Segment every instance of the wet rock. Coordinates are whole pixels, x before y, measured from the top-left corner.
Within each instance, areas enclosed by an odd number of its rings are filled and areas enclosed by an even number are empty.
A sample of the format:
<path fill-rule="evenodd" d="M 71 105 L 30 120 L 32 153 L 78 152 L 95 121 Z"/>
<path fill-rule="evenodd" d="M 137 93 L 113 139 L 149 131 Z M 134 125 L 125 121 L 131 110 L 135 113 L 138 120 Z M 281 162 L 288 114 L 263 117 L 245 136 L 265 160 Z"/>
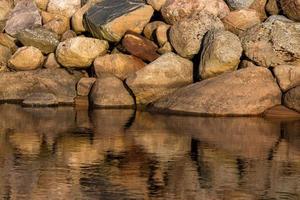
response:
<path fill-rule="evenodd" d="M 278 65 L 287 65 L 299 62 L 300 58 L 300 24 L 292 21 L 282 16 L 271 16 L 268 20 L 261 24 L 253 27 L 249 29 L 243 34 L 242 39 L 242 45 L 246 56 L 256 64 L 261 66 L 270 67 L 274 67 Z M 288 40 L 285 38 L 289 38 Z"/>
<path fill-rule="evenodd" d="M 69 18 L 79 9 L 80 9 L 81 5 L 81 1 L 79 0 L 49 0 L 48 6 L 47 9 L 48 12 L 56 14 L 63 15 Z"/>
<path fill-rule="evenodd" d="M 37 27 L 39 28 L 30 29 L 26 29 L 21 31 L 17 34 L 17 39 L 25 46 L 31 46 L 35 47 L 39 49 L 44 53 L 46 54 L 54 52 L 59 43 L 59 39 L 58 35 L 53 32 L 41 27 Z"/>
<path fill-rule="evenodd" d="M 59 103 L 55 95 L 51 93 L 34 93 L 30 95 L 23 100 L 22 105 L 28 107 L 44 107 L 53 106 L 57 106 Z"/>
<path fill-rule="evenodd" d="M 56 59 L 55 55 L 54 53 L 50 53 L 47 58 L 44 64 L 44 67 L 50 69 L 60 68 L 60 66 Z"/>
<path fill-rule="evenodd" d="M 210 30 L 216 29 L 217 30 L 223 30 L 224 26 L 220 19 L 212 15 L 204 13 L 199 13 L 201 14 L 196 14 L 189 18 L 182 20 L 171 27 L 169 37 L 170 37 L 170 41 L 177 53 L 183 57 L 188 58 L 193 58 L 199 52 L 204 35 Z"/>
<path fill-rule="evenodd" d="M 73 103 L 76 96 L 76 92 L 75 88 L 78 81 L 82 75 L 80 72 L 74 71 L 73 74 L 69 74 L 66 70 L 62 69 L 40 69 L 38 70 L 29 71 L 11 72 L 6 72 L 1 74 L 0 79 L 0 101 L 22 101 L 32 94 L 35 93 L 51 93 L 55 95 L 59 103 Z"/>
<path fill-rule="evenodd" d="M 19 48 L 9 60 L 8 63 L 9 68 L 16 70 L 23 71 L 30 70 L 34 70 L 39 68 L 42 67 L 44 61 L 44 57 L 41 51 L 38 49 L 34 47 L 30 46 L 24 46 L 26 47 Z"/>
<path fill-rule="evenodd" d="M 203 50 L 201 53 L 201 60 L 199 68 L 200 68 L 200 78 L 205 79 L 210 78 L 221 74 L 227 72 L 233 71 L 237 69 L 240 62 L 240 58 L 243 50 L 239 38 L 234 34 L 228 31 L 211 31 L 207 33 L 204 39 L 203 46 Z"/>
<path fill-rule="evenodd" d="M 234 72 L 221 75 L 217 77 L 205 80 L 201 82 L 190 85 L 179 90 L 170 95 L 159 100 L 154 104 L 154 108 L 167 112 L 190 113 L 204 115 L 220 115 L 224 116 L 237 115 L 257 115 L 262 113 L 266 110 L 281 103 L 281 92 L 269 69 L 258 67 L 256 68 L 248 68 L 239 70 Z"/>
<path fill-rule="evenodd" d="M 240 9 L 242 10 L 238 10 L 230 12 L 227 16 L 222 19 L 223 24 L 224 22 L 225 29 L 230 31 L 238 35 L 242 33 L 248 29 L 252 27 L 261 23 L 261 21 L 258 13 L 257 12 L 257 11 L 250 9 Z"/>
<path fill-rule="evenodd" d="M 107 41 L 92 38 L 82 37 L 75 37 L 73 38 L 68 39 L 65 41 L 60 43 L 57 48 L 56 53 L 57 59 L 59 63 L 68 68 L 86 68 L 90 66 L 93 62 L 95 58 L 101 55 L 105 54 L 109 46 Z"/>
<path fill-rule="evenodd" d="M 23 0 L 18 2 L 10 14 L 5 27 L 5 31 L 10 35 L 15 36 L 18 32 L 27 28 L 29 28 L 29 29 L 42 24 L 42 20 L 39 11 L 37 7 L 33 1 L 29 0 Z"/>
<path fill-rule="evenodd" d="M 134 100 L 125 87 L 122 81 L 114 76 L 108 75 L 109 76 L 104 76 L 96 80 L 90 94 L 90 100 L 95 107 L 117 108 L 122 107 L 133 107 L 134 105 Z"/>
<path fill-rule="evenodd" d="M 43 26 L 45 28 L 56 33 L 56 34 L 61 35 L 65 32 L 70 29 L 70 22 L 69 18 L 63 15 L 55 14 L 46 12 L 42 12 Z"/>
<path fill-rule="evenodd" d="M 226 0 L 227 3 L 230 7 L 231 8 L 234 10 L 242 9 L 247 8 L 248 8 L 253 4 L 255 0 Z"/>
<path fill-rule="evenodd" d="M 296 86 L 298 87 L 293 88 L 287 92 L 284 96 L 284 105 L 286 105 L 286 106 L 299 112 L 300 112 L 300 86 Z"/>
<path fill-rule="evenodd" d="M 147 61 L 151 62 L 159 57 L 159 54 L 157 53 L 156 52 L 158 48 L 156 44 L 146 38 L 145 38 L 138 34 L 134 33 L 127 33 L 124 37 L 122 41 L 122 44 L 128 52 L 129 52 L 133 55 L 146 61 Z"/>
<path fill-rule="evenodd" d="M 274 73 L 277 80 L 281 88 L 284 92 L 296 86 L 299 86 L 300 84 L 300 65 L 296 66 L 288 65 L 281 65 L 274 68 Z"/>
<path fill-rule="evenodd" d="M 145 66 L 145 63 L 141 60 L 133 56 L 119 53 L 108 55 L 107 55 L 96 58 L 94 62 L 94 67 L 97 77 L 101 77 L 102 74 L 106 74 L 107 73 L 112 74 L 122 80 L 124 80 L 131 74 L 139 70 Z"/>
<path fill-rule="evenodd" d="M 286 15 L 291 19 L 296 21 L 300 21 L 300 0 L 280 0 L 280 3 L 283 10 Z"/>
<path fill-rule="evenodd" d="M 8 47 L 11 51 L 13 54 L 17 49 L 18 48 L 15 43 L 15 39 L 9 36 L 8 34 L 4 33 L 0 33 L 0 45 L 2 45 Z"/>
<path fill-rule="evenodd" d="M 193 81 L 193 64 L 192 62 L 177 55 L 173 53 L 166 53 L 157 59 L 153 62 L 128 77 L 126 81 L 127 84 L 134 94 L 135 95 L 137 104 L 147 104 L 152 102 L 158 99 L 175 91 L 180 88 L 192 83 Z"/>
<path fill-rule="evenodd" d="M 76 37 L 77 35 L 74 31 L 70 30 L 69 30 L 65 32 L 64 32 L 61 38 L 61 41 L 64 41 L 68 39 Z"/>
<path fill-rule="evenodd" d="M 222 18 L 226 16 L 229 12 L 229 8 L 223 0 L 197 0 L 193 1 L 189 0 L 168 0 L 162 7 L 161 12 L 165 21 L 170 24 L 174 24 L 184 19 L 189 17 L 195 13 L 203 13 L 210 14 L 217 17 Z"/>
<path fill-rule="evenodd" d="M 160 11 L 162 7 L 166 2 L 168 0 L 147 0 L 147 3 L 151 5 L 155 10 Z"/>
<path fill-rule="evenodd" d="M 121 0 L 123 1 L 115 0 L 103 0 L 103 1 L 95 5 L 87 11 L 84 17 L 86 29 L 93 34 L 94 37 L 101 39 L 105 39 L 112 42 L 117 42 L 121 40 L 121 39 L 127 31 L 132 31 L 137 33 L 141 33 L 146 25 L 150 20 L 152 16 L 153 12 L 153 8 L 150 6 L 145 4 L 143 0 Z"/>
<path fill-rule="evenodd" d="M 268 14 L 273 15 L 278 15 L 280 11 L 279 4 L 278 6 L 279 1 L 275 0 L 268 0 L 267 4 L 266 5 L 266 10 Z"/>
<path fill-rule="evenodd" d="M 80 79 L 77 85 L 77 94 L 80 96 L 88 96 L 90 92 L 92 87 L 94 84 L 96 80 L 96 78 L 85 78 L 85 77 Z"/>

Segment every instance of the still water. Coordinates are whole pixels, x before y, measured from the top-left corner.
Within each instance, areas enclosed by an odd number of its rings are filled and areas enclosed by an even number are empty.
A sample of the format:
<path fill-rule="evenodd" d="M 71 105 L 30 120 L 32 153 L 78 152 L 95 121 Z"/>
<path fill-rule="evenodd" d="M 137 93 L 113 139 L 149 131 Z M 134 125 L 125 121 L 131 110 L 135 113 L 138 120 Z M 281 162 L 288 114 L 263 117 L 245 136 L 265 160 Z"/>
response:
<path fill-rule="evenodd" d="M 70 107 L 48 108 L 23 108 L 16 105 L 0 105 L 0 199 L 23 199 L 28 200 L 59 199 L 63 200 L 74 199 L 94 199 L 105 200 L 134 199 L 230 200 L 275 199 L 300 199 L 300 121 L 283 122 L 258 118 L 204 118 L 196 117 L 155 115 L 144 112 L 135 112 L 131 110 L 76 110 Z"/>

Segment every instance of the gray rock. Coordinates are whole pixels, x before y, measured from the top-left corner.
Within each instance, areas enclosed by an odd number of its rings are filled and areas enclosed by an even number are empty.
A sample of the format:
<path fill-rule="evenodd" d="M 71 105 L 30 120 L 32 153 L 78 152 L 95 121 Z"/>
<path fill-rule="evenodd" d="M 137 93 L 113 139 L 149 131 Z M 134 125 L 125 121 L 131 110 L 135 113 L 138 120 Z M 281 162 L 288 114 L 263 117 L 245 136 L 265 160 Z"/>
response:
<path fill-rule="evenodd" d="M 124 34 L 128 31 L 133 31 L 138 33 L 142 32 L 144 27 L 150 20 L 152 16 L 153 12 L 153 7 L 144 4 L 146 3 L 142 0 L 103 0 L 90 8 L 84 15 L 85 27 L 88 31 L 92 33 L 94 37 L 101 39 L 105 39 L 112 42 L 116 42 L 120 41 Z"/>
<path fill-rule="evenodd" d="M 255 0 L 225 0 L 226 2 L 230 7 L 231 8 L 235 10 L 247 8 L 249 8 Z"/>
<path fill-rule="evenodd" d="M 6 33 L 11 34 L 9 35 L 15 36 L 18 32 L 27 28 L 32 28 L 38 25 L 42 25 L 42 19 L 39 12 L 38 8 L 32 0 L 21 0 L 23 1 L 18 1 L 18 2 L 15 7 L 10 14 L 8 19 L 6 23 L 5 29 Z"/>
<path fill-rule="evenodd" d="M 23 45 L 28 46 L 33 46 L 39 49 L 44 53 L 46 54 L 54 52 L 59 43 L 59 36 L 55 33 L 44 28 L 40 27 L 32 29 L 26 29 L 21 31 L 17 34 L 17 38 Z"/>
<path fill-rule="evenodd" d="M 281 88 L 284 92 L 296 86 L 299 86 L 300 84 L 300 64 L 299 66 L 287 65 L 281 65 L 274 68 L 274 73 L 277 80 Z"/>
<path fill-rule="evenodd" d="M 257 115 L 261 114 L 266 110 L 281 103 L 281 91 L 273 77 L 271 72 L 268 69 L 260 67 L 252 67 L 243 69 L 230 73 L 225 74 L 190 85 L 175 92 L 170 95 L 159 100 L 154 105 L 154 109 L 165 112 L 184 113 L 188 113 L 200 115 L 215 115 L 224 116 L 247 115 Z"/>
<path fill-rule="evenodd" d="M 125 87 L 122 81 L 114 76 L 110 75 L 107 75 L 97 79 L 91 91 L 90 96 L 90 100 L 95 107 L 113 108 L 128 107 L 133 107 L 135 103 L 133 98 L 129 93 Z"/>
<path fill-rule="evenodd" d="M 129 87 L 133 92 L 136 98 L 136 103 L 139 104 L 145 105 L 157 100 L 158 99 L 175 91 L 180 88 L 192 83 L 193 81 L 193 64 L 192 62 L 177 55 L 173 53 L 166 53 L 153 62 L 131 75 L 127 78 L 126 82 Z"/>
<path fill-rule="evenodd" d="M 22 103 L 23 106 L 30 107 L 44 107 L 53 106 L 57 106 L 59 103 L 55 95 L 51 93 L 34 93 L 29 96 L 25 98 L 25 99 Z"/>
<path fill-rule="evenodd" d="M 287 92 L 284 96 L 284 105 L 286 105 L 286 106 L 299 112 L 300 112 L 300 86 L 296 86 L 298 87 L 293 88 Z"/>
<path fill-rule="evenodd" d="M 201 53 L 201 60 L 199 68 L 200 68 L 200 78 L 204 79 L 216 76 L 221 74 L 227 72 L 233 71 L 237 69 L 240 62 L 240 58 L 242 54 L 243 49 L 242 48 L 241 43 L 238 37 L 232 33 L 228 31 L 209 31 L 204 40 L 203 46 L 203 50 Z"/>
<path fill-rule="evenodd" d="M 170 41 L 177 53 L 183 57 L 188 58 L 193 58 L 199 52 L 204 35 L 210 30 L 223 30 L 224 26 L 220 19 L 213 15 L 205 13 L 197 13 L 189 18 L 182 20 L 171 27 L 169 37 L 170 37 Z"/>
<path fill-rule="evenodd" d="M 296 23 L 282 16 L 271 16 L 268 20 L 261 24 L 253 27 L 247 30 L 241 37 L 243 49 L 244 49 L 245 55 L 257 65 L 261 66 L 270 67 L 275 67 L 278 65 L 292 65 L 300 62 L 300 23 Z"/>
<path fill-rule="evenodd" d="M 51 93 L 55 95 L 59 103 L 65 104 L 69 104 L 73 103 L 76 96 L 76 85 L 82 75 L 81 73 L 76 71 L 72 74 L 63 69 L 43 69 L 39 70 L 20 72 L 6 72 L 1 74 L 0 79 L 0 101 L 4 102 L 13 101 L 22 101 L 34 93 Z"/>

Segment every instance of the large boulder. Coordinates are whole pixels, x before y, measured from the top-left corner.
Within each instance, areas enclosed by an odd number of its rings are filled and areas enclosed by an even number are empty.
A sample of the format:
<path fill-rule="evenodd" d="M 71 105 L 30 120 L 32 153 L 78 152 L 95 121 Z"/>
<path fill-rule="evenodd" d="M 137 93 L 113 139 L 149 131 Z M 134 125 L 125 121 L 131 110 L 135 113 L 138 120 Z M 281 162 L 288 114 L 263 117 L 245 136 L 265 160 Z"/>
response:
<path fill-rule="evenodd" d="M 169 112 L 188 113 L 204 115 L 219 115 L 223 116 L 240 115 L 258 115 L 270 108 L 281 103 L 281 91 L 271 73 L 268 69 L 260 67 L 253 67 L 249 68 L 243 69 L 234 72 L 221 75 L 217 77 L 205 80 L 191 85 L 181 89 L 168 96 L 161 99 L 154 103 L 154 108 L 162 111 Z"/>
<path fill-rule="evenodd" d="M 280 3 L 283 10 L 286 15 L 291 19 L 296 21 L 300 21 L 300 0 L 280 0 Z"/>
<path fill-rule="evenodd" d="M 94 84 L 96 80 L 96 78 L 92 78 L 84 77 L 80 79 L 77 85 L 77 94 L 80 96 L 88 96 L 90 92 L 92 87 Z"/>
<path fill-rule="evenodd" d="M 282 16 L 271 16 L 268 20 L 261 24 L 253 27 L 244 32 L 242 39 L 242 45 L 246 56 L 256 64 L 262 66 L 269 67 L 273 67 L 284 64 L 287 65 L 297 63 L 300 61 L 300 23 L 296 23 Z"/>
<path fill-rule="evenodd" d="M 8 62 L 8 66 L 12 69 L 22 71 L 30 70 L 34 70 L 39 68 L 42 67 L 44 61 L 44 57 L 41 51 L 38 49 L 34 47 L 30 46 L 24 46 L 26 47 L 19 48 L 9 60 Z"/>
<path fill-rule="evenodd" d="M 299 86 L 300 84 L 300 65 L 296 66 L 290 65 L 281 65 L 274 68 L 274 73 L 277 80 L 281 88 L 284 92 L 296 86 Z"/>
<path fill-rule="evenodd" d="M 133 92 L 136 98 L 136 104 L 148 104 L 158 99 L 175 91 L 180 88 L 192 83 L 193 81 L 193 64 L 192 62 L 177 55 L 173 53 L 168 53 L 163 55 L 153 62 L 131 75 L 127 78 L 126 82 L 129 87 Z"/>
<path fill-rule="evenodd" d="M 50 93 L 55 95 L 59 103 L 73 103 L 76 96 L 76 85 L 82 74 L 76 71 L 71 74 L 63 69 L 42 69 L 38 70 L 21 72 L 6 72 L 1 74 L 0 79 L 0 101 L 22 101 L 28 97 L 35 93 Z"/>
<path fill-rule="evenodd" d="M 79 9 L 81 8 L 81 0 L 49 0 L 48 6 L 47 7 L 47 11 L 51 13 L 63 15 L 69 18 L 71 18 L 74 13 Z"/>
<path fill-rule="evenodd" d="M 239 38 L 234 34 L 228 31 L 211 31 L 207 33 L 204 39 L 203 46 L 203 50 L 201 53 L 201 59 L 199 69 L 201 79 L 205 79 L 210 78 L 221 74 L 227 72 L 233 71 L 237 69 L 240 62 L 240 58 L 243 50 Z"/>
<path fill-rule="evenodd" d="M 238 35 L 242 33 L 253 26 L 254 26 L 261 23 L 260 17 L 256 10 L 250 9 L 240 9 L 242 10 L 238 10 L 230 12 L 227 16 L 222 19 L 222 23 L 223 22 L 226 29 Z"/>
<path fill-rule="evenodd" d="M 226 16 L 229 12 L 229 8 L 223 0 L 193 0 L 195 1 L 187 0 L 169 0 L 165 2 L 165 3 L 162 7 L 161 12 L 166 22 L 170 24 L 174 24 L 184 19 L 189 17 L 195 13 L 201 13 L 199 12 L 207 13 L 211 14 L 217 17 L 222 18 Z"/>
<path fill-rule="evenodd" d="M 141 60 L 133 56 L 119 53 L 115 54 L 108 54 L 104 56 L 101 56 L 95 59 L 94 64 L 95 74 L 96 72 L 97 77 L 101 77 L 101 75 L 109 73 L 110 74 L 114 75 L 119 78 L 119 79 L 124 80 L 131 74 L 139 70 L 145 66 L 145 63 Z"/>
<path fill-rule="evenodd" d="M 82 37 L 76 37 L 68 39 L 65 41 L 60 43 L 57 48 L 56 53 L 57 59 L 59 63 L 65 67 L 70 68 L 86 68 L 90 66 L 93 62 L 96 57 L 100 56 L 105 54 L 109 46 L 107 41 L 92 38 Z"/>
<path fill-rule="evenodd" d="M 296 86 L 298 87 L 293 88 L 287 92 L 284 96 L 284 105 L 286 105 L 286 106 L 299 112 L 300 112 L 300 86 Z"/>
<path fill-rule="evenodd" d="M 59 35 L 63 35 L 62 34 L 70 29 L 70 19 L 67 17 L 63 15 L 55 14 L 46 12 L 42 12 L 43 27 L 49 30 L 54 32 Z"/>
<path fill-rule="evenodd" d="M 39 49 L 44 53 L 47 54 L 51 53 L 55 51 L 57 46 L 59 43 L 59 36 L 55 33 L 44 28 L 40 27 L 32 29 L 25 29 L 21 31 L 17 34 L 17 39 L 25 46 L 33 46 Z"/>
<path fill-rule="evenodd" d="M 125 87 L 122 81 L 114 76 L 108 75 L 97 79 L 93 86 L 93 87 L 90 94 L 90 100 L 94 107 L 100 107 L 113 108 L 126 107 L 132 107 L 135 105 L 133 97 L 130 94 Z"/>
<path fill-rule="evenodd" d="M 175 24 L 171 27 L 169 37 L 170 35 L 170 41 L 177 53 L 183 57 L 188 58 L 193 58 L 199 52 L 204 35 L 210 30 L 216 29 L 217 30 L 223 30 L 224 26 L 220 19 L 210 14 L 202 13 L 197 13 L 191 17 L 181 21 Z"/>
<path fill-rule="evenodd" d="M 33 1 L 29 0 L 23 0 L 18 2 L 10 14 L 8 19 L 6 23 L 5 29 L 6 33 L 11 34 L 9 35 L 15 36 L 18 32 L 27 28 L 29 28 L 29 29 L 42 24 L 42 19 L 40 15 L 39 11 L 36 5 Z"/>
<path fill-rule="evenodd" d="M 132 31 L 137 33 L 141 33 L 148 22 L 149 22 L 154 10 L 150 5 L 146 5 L 143 0 L 103 0 L 103 1 L 93 6 L 88 10 L 84 16 L 86 30 L 92 33 L 94 37 L 107 40 L 113 42 L 117 42 L 121 40 L 121 39 L 127 31 Z"/>

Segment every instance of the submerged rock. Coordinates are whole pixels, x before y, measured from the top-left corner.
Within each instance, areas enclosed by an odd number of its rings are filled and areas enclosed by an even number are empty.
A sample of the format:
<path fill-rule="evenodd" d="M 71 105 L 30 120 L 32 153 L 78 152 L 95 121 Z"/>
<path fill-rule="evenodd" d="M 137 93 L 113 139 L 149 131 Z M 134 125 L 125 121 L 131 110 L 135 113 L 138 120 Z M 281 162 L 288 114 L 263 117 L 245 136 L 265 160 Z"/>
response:
<path fill-rule="evenodd" d="M 60 43 L 57 48 L 56 53 L 57 59 L 59 63 L 68 68 L 86 68 L 90 66 L 93 62 L 95 58 L 101 55 L 105 54 L 109 46 L 107 41 L 92 38 L 82 37 L 75 37 L 73 38 L 68 39 L 65 41 Z"/>
<path fill-rule="evenodd" d="M 44 53 L 46 54 L 54 52 L 59 43 L 59 38 L 57 34 L 44 28 L 40 27 L 38 28 L 31 29 L 27 29 L 20 31 L 17 35 L 17 39 L 25 46 L 31 46 L 35 47 L 39 49 Z"/>
<path fill-rule="evenodd" d="M 286 106 L 299 112 L 300 112 L 300 86 L 296 86 L 298 87 L 293 88 L 287 92 L 284 96 L 284 105 L 286 105 Z"/>
<path fill-rule="evenodd" d="M 94 37 L 101 39 L 105 39 L 112 42 L 117 42 L 121 40 L 121 39 L 127 31 L 132 31 L 137 33 L 141 33 L 146 25 L 150 20 L 152 16 L 153 12 L 153 8 L 150 6 L 145 4 L 143 0 L 103 0 L 103 1 L 93 6 L 88 10 L 84 16 L 85 22 L 85 29 L 92 33 Z"/>
<path fill-rule="evenodd" d="M 27 28 L 32 28 L 38 25 L 42 25 L 42 19 L 41 17 L 38 9 L 34 2 L 30 0 L 23 0 L 18 2 L 10 14 L 6 24 L 5 29 L 6 33 L 11 34 L 9 35 L 15 36 L 18 32 Z"/>
<path fill-rule="evenodd" d="M 29 70 L 34 70 L 39 68 L 42 67 L 44 61 L 44 57 L 41 51 L 38 49 L 34 47 L 30 46 L 24 46 L 26 47 L 19 48 L 15 53 L 10 59 L 8 62 L 8 66 L 13 69 L 16 70 L 24 71 Z"/>
<path fill-rule="evenodd" d="M 131 74 L 139 70 L 145 66 L 146 64 L 141 60 L 133 56 L 119 53 L 115 54 L 113 54 L 109 55 L 101 56 L 95 59 L 94 64 L 95 74 L 96 72 L 97 77 L 101 77 L 104 74 L 108 73 L 113 75 L 117 77 L 122 80 L 124 80 Z"/>
<path fill-rule="evenodd" d="M 193 64 L 192 62 L 177 55 L 173 53 L 166 53 L 148 65 L 131 75 L 127 78 L 126 82 L 129 87 L 133 92 L 136 98 L 136 104 L 148 104 L 158 99 L 175 91 L 180 88 L 192 83 L 193 81 Z"/>
<path fill-rule="evenodd" d="M 171 44 L 179 55 L 186 58 L 193 58 L 199 52 L 202 42 L 204 35 L 210 30 L 223 30 L 224 26 L 220 19 L 210 14 L 200 13 L 201 14 L 196 14 L 191 17 L 181 21 L 177 23 L 171 27 L 169 36 Z"/>
<path fill-rule="evenodd" d="M 223 116 L 240 115 L 258 115 L 262 113 L 266 110 L 281 103 L 281 91 L 269 70 L 261 67 L 252 67 L 239 70 L 235 72 L 224 74 L 217 77 L 205 80 L 201 82 L 190 85 L 179 90 L 166 97 L 163 98 L 154 103 L 154 109 L 167 112 L 198 114 L 201 115 L 219 115 Z"/>
<path fill-rule="evenodd" d="M 242 39 L 242 43 L 244 51 L 246 56 L 256 64 L 261 66 L 270 67 L 275 67 L 278 65 L 292 65 L 300 62 L 300 23 L 296 23 L 282 16 L 271 16 L 268 20 L 261 24 L 253 27 L 249 29 L 243 34 Z"/>
<path fill-rule="evenodd" d="M 35 93 L 50 93 L 55 95 L 59 103 L 68 104 L 73 103 L 76 96 L 76 85 L 82 74 L 79 72 L 74 71 L 74 74 L 69 74 L 66 70 L 62 69 L 42 69 L 38 70 L 21 72 L 6 72 L 1 74 L 0 79 L 0 101 L 4 102 L 11 101 L 22 101 L 31 95 Z"/>
<path fill-rule="evenodd" d="M 211 31 L 207 33 L 204 39 L 203 46 L 203 50 L 201 53 L 201 60 L 199 68 L 200 68 L 200 78 L 205 79 L 219 75 L 223 73 L 233 71 L 237 69 L 240 62 L 240 58 L 243 50 L 239 38 L 234 34 L 228 31 Z"/>
<path fill-rule="evenodd" d="M 110 75 L 108 75 L 97 79 L 91 91 L 90 96 L 90 100 L 94 107 L 100 107 L 113 108 L 128 107 L 133 107 L 135 103 L 133 98 L 129 93 L 125 87 L 122 81 L 114 76 Z"/>

